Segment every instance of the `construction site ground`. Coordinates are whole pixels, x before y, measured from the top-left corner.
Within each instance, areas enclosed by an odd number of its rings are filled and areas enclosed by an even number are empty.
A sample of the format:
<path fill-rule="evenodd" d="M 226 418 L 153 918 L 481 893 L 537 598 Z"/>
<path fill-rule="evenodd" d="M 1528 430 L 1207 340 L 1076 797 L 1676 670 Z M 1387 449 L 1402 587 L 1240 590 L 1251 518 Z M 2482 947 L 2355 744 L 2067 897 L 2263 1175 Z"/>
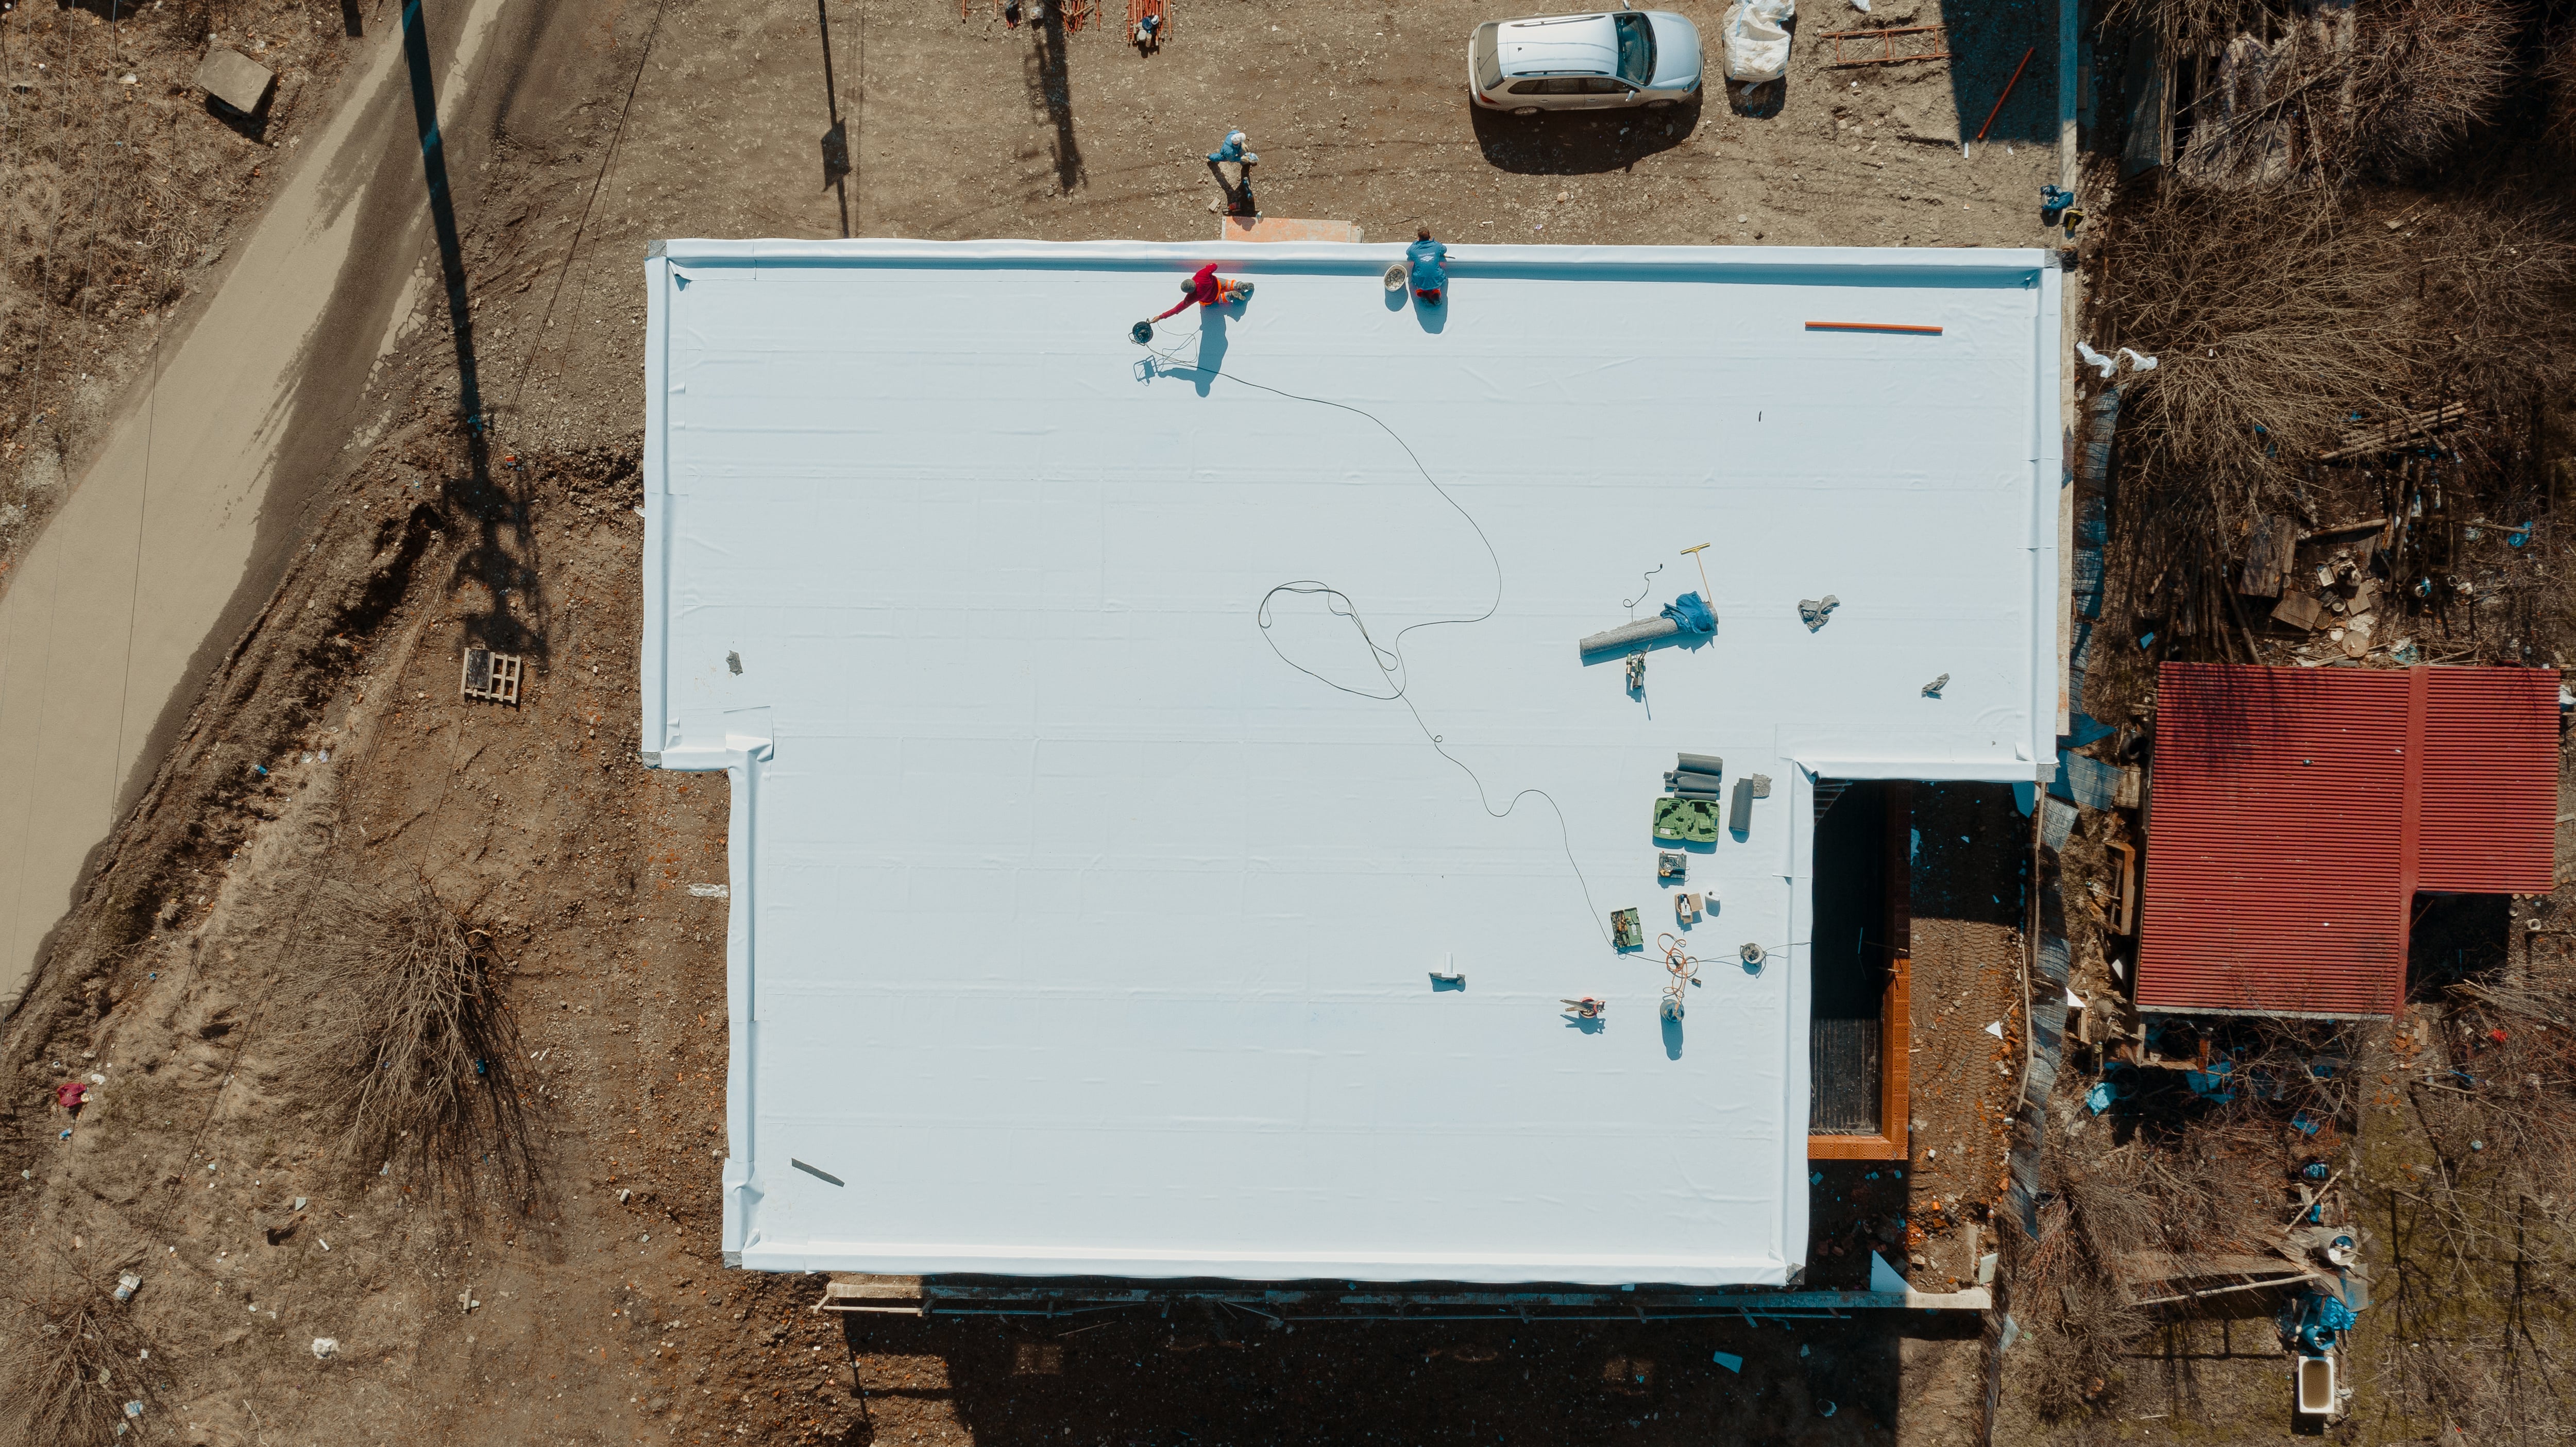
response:
<path fill-rule="evenodd" d="M 483 113 L 445 133 L 486 432 L 458 422 L 459 353 L 432 250 L 421 255 L 349 429 L 264 504 L 301 544 L 259 562 L 250 626 L 225 639 L 5 1030 L 9 1100 L 0 1203 L 18 1272 L 0 1331 L 42 1353 L 62 1302 L 141 1278 L 113 1333 L 134 1350 L 88 1391 L 142 1442 L 552 1442 L 1977 1441 L 1990 1359 L 1975 1316 L 1885 1315 L 1824 1324 L 1318 1325 L 1271 1333 L 1202 1320 L 1090 1327 L 844 1320 L 808 1312 L 820 1282 L 722 1269 L 717 1240 L 726 1038 L 723 897 L 727 806 L 722 782 L 646 770 L 636 754 L 643 255 L 672 235 L 1213 239 L 1217 190 L 1201 158 L 1230 124 L 1252 133 L 1264 212 L 1357 222 L 1370 238 L 1509 242 L 2042 245 L 2037 188 L 2056 177 L 2054 64 L 2032 63 L 1981 144 L 1964 147 L 2032 47 L 2054 47 L 2054 10 L 2017 1 L 1877 8 L 1874 23 L 1948 22 L 1967 51 L 1953 61 L 1835 70 L 1821 32 L 1860 23 L 1857 12 L 1809 15 L 1786 87 L 1746 108 L 1526 119 L 1470 114 L 1462 80 L 1471 6 L 1182 5 L 1160 53 L 1139 57 L 1114 26 L 1006 28 L 988 1 L 759 7 L 733 0 L 598 0 L 522 18 Z M 1923 800 L 1914 928 L 1914 1160 L 1820 1168 L 1811 1285 L 1860 1285 L 1873 1250 L 1932 1290 L 1968 1282 L 1988 1249 L 2024 1032 L 2016 1002 L 2031 824 L 2004 789 Z M 505 962 L 541 1176 L 526 1203 L 343 1152 L 303 1088 L 336 1048 L 300 1004 L 336 925 L 335 887 L 421 884 L 461 911 Z M 471 643 L 526 656 L 516 708 L 458 698 L 459 653 Z M 303 16 L 351 50 L 401 43 L 395 5 L 352 1 Z M 149 407 L 133 346 L 85 356 L 101 392 Z M 99 1080 L 76 1119 L 51 1104 L 59 1081 Z M 846 123 L 850 173 L 828 177 L 822 137 Z M 1696 6 L 1713 62 L 1719 11 Z"/>

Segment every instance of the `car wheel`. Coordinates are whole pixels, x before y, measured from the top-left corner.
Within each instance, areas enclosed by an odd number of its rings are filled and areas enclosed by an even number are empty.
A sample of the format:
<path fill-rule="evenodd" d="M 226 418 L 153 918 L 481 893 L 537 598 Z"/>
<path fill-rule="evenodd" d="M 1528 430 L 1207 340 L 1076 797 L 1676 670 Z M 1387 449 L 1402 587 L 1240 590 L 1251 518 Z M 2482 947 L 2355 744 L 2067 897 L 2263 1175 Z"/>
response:
<path fill-rule="evenodd" d="M 1513 114 L 1523 117 L 1538 115 L 1538 107 L 1522 107 L 1514 110 Z"/>

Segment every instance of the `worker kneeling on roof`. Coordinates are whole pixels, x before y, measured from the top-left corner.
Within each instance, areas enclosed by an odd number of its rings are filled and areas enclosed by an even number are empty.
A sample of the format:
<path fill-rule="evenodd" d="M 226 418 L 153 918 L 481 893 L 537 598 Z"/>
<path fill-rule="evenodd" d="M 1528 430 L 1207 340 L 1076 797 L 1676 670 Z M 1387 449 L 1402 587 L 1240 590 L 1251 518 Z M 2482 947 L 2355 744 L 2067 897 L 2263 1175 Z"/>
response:
<path fill-rule="evenodd" d="M 1209 263 L 1201 268 L 1189 279 L 1181 283 L 1182 299 L 1164 312 L 1136 324 L 1130 331 L 1130 338 L 1141 345 L 1152 337 L 1152 323 L 1166 319 L 1194 303 L 1203 306 L 1221 305 L 1250 299 L 1254 290 L 1252 282 L 1218 277 L 1216 263 Z"/>
<path fill-rule="evenodd" d="M 1409 285 L 1418 299 L 1427 304 L 1440 304 L 1446 285 L 1445 263 L 1446 247 L 1434 240 L 1428 228 L 1418 229 L 1418 240 L 1407 248 L 1406 254 L 1409 270 Z"/>
<path fill-rule="evenodd" d="M 1188 280 L 1181 284 L 1183 298 L 1166 311 L 1149 320 L 1159 321 L 1174 315 L 1194 302 L 1202 306 L 1219 305 L 1249 299 L 1254 289 L 1251 282 L 1217 277 L 1217 264 L 1209 263 L 1201 268 Z"/>

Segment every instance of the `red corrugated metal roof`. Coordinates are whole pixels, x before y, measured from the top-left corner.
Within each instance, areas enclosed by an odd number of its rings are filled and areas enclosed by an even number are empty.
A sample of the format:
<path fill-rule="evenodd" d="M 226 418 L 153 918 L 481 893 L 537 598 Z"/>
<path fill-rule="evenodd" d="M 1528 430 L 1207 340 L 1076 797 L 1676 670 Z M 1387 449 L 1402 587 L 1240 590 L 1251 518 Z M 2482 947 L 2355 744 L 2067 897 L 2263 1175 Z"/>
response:
<path fill-rule="evenodd" d="M 2558 701 L 2560 677 L 2553 669 L 2430 669 L 2417 888 L 2440 891 L 2543 894 L 2555 888 L 2554 851 L 2559 794 Z"/>
<path fill-rule="evenodd" d="M 2409 907 L 2415 890 L 2540 893 L 2551 889 L 2558 773 L 2557 673 L 2530 669 L 2277 669 L 2167 663 L 2161 673 L 2138 979 L 2138 1003 L 2149 1009 L 2338 1014 L 2390 1014 L 2403 1004 Z"/>

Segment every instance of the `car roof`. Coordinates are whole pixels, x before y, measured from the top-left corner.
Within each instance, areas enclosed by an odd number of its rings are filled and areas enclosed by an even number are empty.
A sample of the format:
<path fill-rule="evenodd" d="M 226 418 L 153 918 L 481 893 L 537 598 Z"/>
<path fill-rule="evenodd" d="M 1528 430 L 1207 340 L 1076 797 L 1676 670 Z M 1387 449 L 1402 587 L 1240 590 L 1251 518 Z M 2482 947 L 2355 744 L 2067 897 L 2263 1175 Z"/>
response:
<path fill-rule="evenodd" d="M 1615 25 L 1609 13 L 1598 14 L 1531 18 L 1507 22 L 1498 29 L 1497 50 L 1503 73 L 1514 77 L 1557 74 L 1614 75 L 1618 51 Z"/>

